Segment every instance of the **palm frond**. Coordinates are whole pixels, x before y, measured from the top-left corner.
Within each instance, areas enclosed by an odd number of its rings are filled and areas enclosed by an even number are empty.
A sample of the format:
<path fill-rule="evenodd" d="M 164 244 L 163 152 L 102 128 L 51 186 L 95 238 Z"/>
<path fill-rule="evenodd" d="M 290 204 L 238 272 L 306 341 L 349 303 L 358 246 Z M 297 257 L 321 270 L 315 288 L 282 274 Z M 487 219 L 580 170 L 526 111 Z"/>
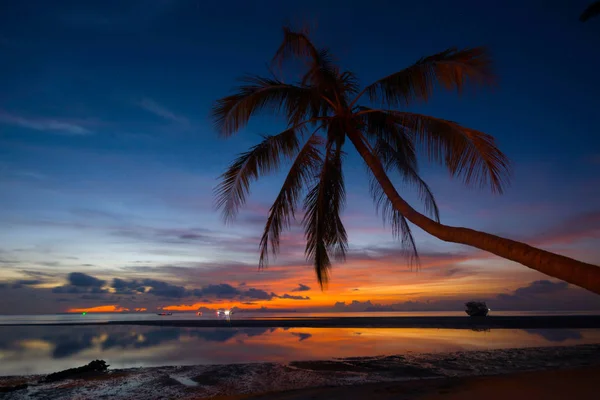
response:
<path fill-rule="evenodd" d="M 380 184 L 371 173 L 370 180 L 370 192 L 376 207 L 376 211 L 381 214 L 384 225 L 390 224 L 393 236 L 400 240 L 401 246 L 411 266 L 416 264 L 417 268 L 420 262 L 417 248 L 409 225 L 404 216 L 394 208 L 391 201 L 384 192 Z"/>
<path fill-rule="evenodd" d="M 218 100 L 213 107 L 212 114 L 215 128 L 219 131 L 222 136 L 230 136 L 246 126 L 251 116 L 261 111 L 266 110 L 276 114 L 284 112 L 290 124 L 296 124 L 307 117 L 313 109 L 320 107 L 313 104 L 319 103 L 320 97 L 310 88 L 286 84 L 276 79 L 256 76 L 249 76 L 241 79 L 244 84 L 238 87 L 236 93 L 225 97 Z"/>
<path fill-rule="evenodd" d="M 298 133 L 304 128 L 295 126 L 286 130 L 275 136 L 265 136 L 262 142 L 254 146 L 248 151 L 241 154 L 229 167 L 225 173 L 221 175 L 221 182 L 215 189 L 216 200 L 215 204 L 217 208 L 221 209 L 225 223 L 233 220 L 240 206 L 244 205 L 246 197 L 249 192 L 251 182 L 261 176 L 269 173 L 278 167 L 282 158 L 292 158 L 299 148 Z"/>
<path fill-rule="evenodd" d="M 271 63 L 276 64 L 281 68 L 284 62 L 295 58 L 303 61 L 308 69 L 303 75 L 301 82 L 301 86 L 305 86 L 309 85 L 320 89 L 321 95 L 327 96 L 331 92 L 335 91 L 339 92 L 339 89 L 344 89 L 351 93 L 358 93 L 358 84 L 355 77 L 349 72 L 340 75 L 338 67 L 333 62 L 332 56 L 329 50 L 325 48 L 318 48 L 311 40 L 307 29 L 299 31 L 293 31 L 288 27 L 283 27 L 283 39 L 282 43 L 276 52 Z"/>
<path fill-rule="evenodd" d="M 363 107 L 358 107 L 358 111 L 355 115 L 366 137 L 370 139 L 374 145 L 379 139 L 390 144 L 390 146 L 401 153 L 405 160 L 413 169 L 417 169 L 417 158 L 412 137 L 398 123 L 398 119 L 393 115 L 385 111 Z"/>
<path fill-rule="evenodd" d="M 494 137 L 479 131 L 464 127 L 455 122 L 415 113 L 401 112 L 390 110 L 385 110 L 389 115 L 396 119 L 398 125 L 410 134 L 414 143 L 424 149 L 431 161 L 444 163 L 453 176 L 461 178 L 466 185 L 490 186 L 492 192 L 501 193 L 509 183 L 511 172 L 510 163 L 507 157 L 499 149 L 496 145 Z"/>
<path fill-rule="evenodd" d="M 289 227 L 292 219 L 295 218 L 295 211 L 298 200 L 304 186 L 309 185 L 312 181 L 317 173 L 318 167 L 322 164 L 322 159 L 319 147 L 322 143 L 322 139 L 315 132 L 307 141 L 296 157 L 296 158 L 290 169 L 281 189 L 275 201 L 269 210 L 269 214 L 260 243 L 260 250 L 259 268 L 265 267 L 268 262 L 268 248 L 270 243 L 272 255 L 277 254 L 279 248 L 280 236 L 282 230 Z"/>
<path fill-rule="evenodd" d="M 486 50 L 480 47 L 459 50 L 452 48 L 436 54 L 418 60 L 414 65 L 385 77 L 366 87 L 353 102 L 353 105 L 365 91 L 373 103 L 383 102 L 390 107 L 410 104 L 415 100 L 428 100 L 436 85 L 440 84 L 449 89 L 455 88 L 460 92 L 467 82 L 482 83 L 488 83 L 492 81 L 491 60 Z"/>
<path fill-rule="evenodd" d="M 416 186 L 420 200 L 424 203 L 426 213 L 433 217 L 436 222 L 440 222 L 439 210 L 433 194 L 430 188 L 424 180 L 419 175 L 416 166 L 410 162 L 410 157 L 406 157 L 404 151 L 395 148 L 387 142 L 378 139 L 374 149 L 375 153 L 383 163 L 387 170 L 395 169 L 400 175 L 405 183 Z"/>
<path fill-rule="evenodd" d="M 367 169 L 370 179 L 369 189 L 376 208 L 376 212 L 381 213 L 384 226 L 390 223 L 392 230 L 393 237 L 400 239 L 401 246 L 406 255 L 411 266 L 414 264 L 419 265 L 419 257 L 416 245 L 409 225 L 406 219 L 401 212 L 397 211 L 374 175 L 371 169 L 367 165 Z M 360 140 L 369 148 L 370 148 L 367 139 L 363 134 L 359 132 Z M 369 149 L 374 153 L 375 150 Z"/>
<path fill-rule="evenodd" d="M 588 6 L 580 16 L 580 20 L 581 22 L 585 22 L 592 18 L 597 16 L 600 15 L 600 1 L 596 1 Z"/>
<path fill-rule="evenodd" d="M 282 43 L 276 52 L 272 60 L 272 64 L 277 64 L 280 68 L 284 62 L 292 58 L 300 59 L 308 62 L 309 66 L 315 64 L 315 60 L 319 57 L 319 51 L 309 38 L 307 29 L 299 31 L 293 31 L 290 27 L 284 26 L 283 29 L 283 39 Z"/>
<path fill-rule="evenodd" d="M 339 78 L 343 91 L 350 95 L 358 93 L 360 89 L 359 79 L 350 71 L 345 71 L 340 74 Z"/>
<path fill-rule="evenodd" d="M 303 86 L 310 85 L 324 89 L 330 89 L 332 85 L 337 82 L 337 67 L 333 64 L 332 57 L 328 49 L 320 49 L 310 65 L 308 66 L 308 70 L 304 75 L 301 80 Z"/>
<path fill-rule="evenodd" d="M 395 170 L 399 173 L 405 183 L 417 187 L 419 197 L 425 206 L 426 213 L 439 222 L 439 211 L 432 192 L 429 187 L 418 174 L 418 163 L 413 138 L 407 134 L 407 130 L 398 125 L 395 117 L 385 112 L 365 107 L 361 107 L 357 117 L 361 124 L 361 129 L 364 133 L 366 138 L 371 138 L 374 152 L 388 171 Z"/>
<path fill-rule="evenodd" d="M 319 284 L 323 289 L 327 284 L 331 265 L 330 252 L 339 260 L 344 260 L 348 244 L 347 234 L 341 219 L 341 213 L 345 204 L 345 189 L 342 171 L 341 150 L 333 148 L 333 143 L 328 142 L 326 155 L 322 165 L 318 180 L 306 195 L 304 203 L 305 214 L 303 220 L 307 242 L 305 252 L 307 259 L 312 260 Z"/>

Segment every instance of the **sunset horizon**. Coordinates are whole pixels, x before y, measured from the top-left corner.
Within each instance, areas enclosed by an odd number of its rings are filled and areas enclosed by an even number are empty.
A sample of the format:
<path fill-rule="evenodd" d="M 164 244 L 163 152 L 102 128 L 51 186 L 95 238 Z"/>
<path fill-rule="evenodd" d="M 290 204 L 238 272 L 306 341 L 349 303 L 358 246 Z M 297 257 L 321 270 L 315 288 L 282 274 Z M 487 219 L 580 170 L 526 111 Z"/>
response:
<path fill-rule="evenodd" d="M 314 400 L 597 399 L 600 370 L 600 138 L 597 119 L 600 101 L 600 1 L 388 1 L 352 2 L 347 0 L 284 2 L 274 0 L 213 2 L 197 0 L 22 0 L 3 2 L 0 23 L 0 397 L 10 399 L 147 399 Z"/>
<path fill-rule="evenodd" d="M 15 3 L 13 14 L 38 25 L 35 33 L 5 18 L 0 47 L 14 65 L 2 64 L 3 74 L 14 79 L 3 80 L 0 107 L 0 257 L 0 314 L 43 314 L 98 307 L 125 309 L 166 307 L 172 310 L 196 307 L 264 307 L 276 309 L 330 309 L 337 303 L 392 306 L 400 310 L 458 310 L 466 300 L 487 300 L 494 309 L 519 310 L 535 309 L 600 310 L 600 296 L 473 247 L 442 242 L 411 224 L 421 264 L 411 264 L 370 200 L 368 175 L 357 152 L 348 144 L 343 168 L 348 202 L 342 216 L 350 240 L 345 262 L 334 262 L 329 286 L 321 292 L 306 252 L 301 212 L 289 230 L 282 234 L 280 253 L 265 270 L 258 271 L 260 235 L 289 166 L 253 185 L 248 201 L 232 224 L 224 224 L 213 193 L 230 162 L 267 134 L 277 134 L 285 125 L 281 120 L 261 115 L 233 140 L 220 139 L 208 112 L 217 99 L 228 94 L 242 73 L 267 74 L 265 66 L 280 43 L 281 21 L 266 19 L 263 27 L 252 31 L 239 27 L 240 18 L 208 17 L 199 5 L 166 1 L 148 7 L 50 7 L 40 3 L 32 15 Z M 541 20 L 563 18 L 559 8 L 548 8 L 539 18 L 541 30 L 532 32 L 525 23 L 516 23 L 514 31 L 497 34 L 501 28 L 478 6 L 461 13 L 451 7 L 438 5 L 434 15 L 453 14 L 453 29 L 433 26 L 424 39 L 402 40 L 402 51 L 389 53 L 366 44 L 361 33 L 343 30 L 334 24 L 314 27 L 315 43 L 330 46 L 336 60 L 356 73 L 363 85 L 428 55 L 455 46 L 466 48 L 480 45 L 489 47 L 498 83 L 492 86 L 458 94 L 436 89 L 429 102 L 415 102 L 410 110 L 446 118 L 493 135 L 512 165 L 511 183 L 503 195 L 491 194 L 489 189 L 468 188 L 421 153 L 420 173 L 438 201 L 441 223 L 489 232 L 596 265 L 600 264 L 600 194 L 598 138 L 593 129 L 597 103 L 584 87 L 598 77 L 588 49 L 593 40 L 593 26 L 582 28 L 576 18 L 560 35 Z M 557 50 L 583 62 L 575 77 L 566 62 L 546 63 L 547 53 L 532 50 L 555 41 Z M 382 27 L 381 41 L 390 49 L 411 30 Z M 417 191 L 392 178 L 410 205 L 422 211 Z M 222 44 L 199 40 L 213 30 L 222 34 Z M 556 85 L 553 96 L 543 95 L 549 75 Z M 281 15 L 312 18 L 279 5 Z M 498 10 L 505 18 L 522 19 L 507 8 Z M 105 58 L 118 57 L 119 63 L 106 67 Z M 208 63 L 202 56 L 210 53 L 220 63 Z M 421 15 L 417 6 L 407 6 L 405 12 Z M 570 107 L 571 98 L 580 98 L 578 107 Z M 117 41 L 107 31 L 123 36 Z M 548 75 L 537 73 L 542 64 Z M 94 52 L 85 43 L 95 42 Z"/>

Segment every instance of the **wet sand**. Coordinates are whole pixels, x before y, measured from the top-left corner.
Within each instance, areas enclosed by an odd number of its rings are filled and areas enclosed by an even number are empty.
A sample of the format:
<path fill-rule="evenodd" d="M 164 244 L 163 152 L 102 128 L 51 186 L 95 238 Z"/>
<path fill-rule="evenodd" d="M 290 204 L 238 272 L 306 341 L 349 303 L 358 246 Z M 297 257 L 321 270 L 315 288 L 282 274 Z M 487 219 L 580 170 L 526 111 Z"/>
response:
<path fill-rule="evenodd" d="M 525 372 L 494 376 L 466 378 L 449 378 L 389 383 L 323 388 L 315 388 L 250 396 L 232 396 L 214 398 L 221 400 L 356 400 L 362 399 L 385 400 L 504 400 L 519 400 L 542 399 L 546 400 L 573 399 L 598 399 L 597 381 L 600 376 L 600 367 L 577 368 L 578 369 Z"/>
<path fill-rule="evenodd" d="M 422 353 L 391 356 L 359 357 L 325 360 L 240 364 L 152 367 L 110 370 L 106 373 L 73 377 L 64 380 L 48 382 L 43 375 L 0 377 L 0 397 L 9 400 L 22 400 L 34 398 L 55 399 L 94 399 L 103 398 L 135 400 L 148 400 L 168 398 L 187 399 L 216 399 L 293 400 L 370 399 L 375 400 L 408 399 L 440 400 L 449 399 L 551 399 L 555 398 L 574 399 L 596 398 L 597 380 L 600 375 L 600 344 L 591 345 L 474 351 L 443 353 Z"/>
<path fill-rule="evenodd" d="M 554 328 L 573 329 L 589 329 L 600 328 L 600 315 L 578 315 L 574 316 L 495 316 L 470 318 L 466 316 L 462 317 L 327 317 L 305 317 L 285 319 L 269 318 L 243 319 L 243 316 L 230 319 L 196 319 L 182 320 L 176 319 L 170 320 L 168 316 L 157 320 L 94 322 L 82 322 L 26 324 L 4 324 L 0 326 L 13 326 L 60 325 L 64 326 L 95 325 L 129 325 L 211 328 L 217 327 L 254 328 L 370 328 L 415 328 L 480 329 L 550 329 Z"/>

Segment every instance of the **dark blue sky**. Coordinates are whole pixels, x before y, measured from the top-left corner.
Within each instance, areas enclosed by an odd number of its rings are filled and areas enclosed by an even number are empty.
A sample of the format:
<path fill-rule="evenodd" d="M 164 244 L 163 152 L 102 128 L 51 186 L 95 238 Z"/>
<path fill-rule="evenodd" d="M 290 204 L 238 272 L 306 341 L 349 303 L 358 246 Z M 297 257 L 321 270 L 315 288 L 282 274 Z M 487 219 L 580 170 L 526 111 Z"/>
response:
<path fill-rule="evenodd" d="M 434 189 L 445 223 L 483 229 L 551 248 L 562 234 L 561 251 L 595 263 L 600 261 L 596 246 L 600 221 L 600 138 L 597 117 L 600 107 L 600 21 L 578 22 L 578 17 L 589 1 L 397 1 L 213 2 L 189 0 L 113 1 L 22 1 L 2 2 L 0 17 L 0 253 L 6 282 L 27 278 L 27 270 L 50 274 L 41 280 L 48 288 L 65 281 L 69 272 L 79 271 L 109 280 L 115 277 L 135 278 L 131 263 L 143 264 L 165 281 L 182 284 L 181 274 L 159 270 L 168 264 L 205 271 L 194 285 L 243 282 L 234 272 L 224 278 L 207 266 L 237 262 L 254 266 L 260 223 L 280 181 L 275 177 L 258 184 L 248 210 L 234 230 L 223 226 L 211 205 L 216 178 L 235 155 L 257 142 L 259 134 L 274 133 L 283 125 L 274 118 L 259 118 L 233 140 L 219 139 L 209 120 L 210 105 L 229 91 L 243 73 L 263 73 L 281 39 L 281 24 L 312 25 L 316 42 L 332 49 L 338 63 L 354 71 L 364 84 L 407 66 L 421 57 L 452 47 L 488 46 L 494 59 L 498 79 L 496 87 L 463 94 L 437 92 L 430 103 L 413 107 L 417 111 L 452 120 L 493 135 L 514 164 L 513 185 L 503 197 L 464 188 L 439 169 L 424 165 L 422 174 Z M 350 152 L 345 171 L 350 194 L 346 221 L 355 250 L 392 241 L 370 207 L 365 175 L 356 155 Z M 464 285 L 483 285 L 490 295 L 543 276 L 526 274 L 495 286 L 466 274 Z M 168 237 L 190 229 L 232 242 L 173 243 Z M 464 251 L 417 232 L 422 252 Z M 284 288 L 269 286 L 278 276 L 255 274 L 255 287 L 282 292 Z M 521 270 L 512 264 L 476 258 L 465 263 Z M 285 255 L 284 260 L 301 263 L 301 246 Z M 329 297 L 345 299 L 342 285 Z M 304 267 L 296 273 L 311 280 L 310 268 Z M 248 240 L 248 248 L 241 248 L 235 239 Z M 344 266 L 332 278 L 342 280 Z M 567 221 L 584 221 L 578 229 Z"/>

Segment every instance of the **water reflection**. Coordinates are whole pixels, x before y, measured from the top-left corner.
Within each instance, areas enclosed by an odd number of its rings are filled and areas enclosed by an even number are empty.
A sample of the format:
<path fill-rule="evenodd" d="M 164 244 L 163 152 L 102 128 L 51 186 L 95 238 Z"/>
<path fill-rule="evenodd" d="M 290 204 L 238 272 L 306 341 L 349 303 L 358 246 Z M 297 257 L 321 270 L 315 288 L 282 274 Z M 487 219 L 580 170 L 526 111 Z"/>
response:
<path fill-rule="evenodd" d="M 553 329 L 549 330 L 493 330 L 479 331 L 444 329 L 375 329 L 371 328 L 353 329 L 329 328 L 184 328 L 141 326 L 40 326 L 32 327 L 21 326 L 17 327 L 0 327 L 0 375 L 8 375 L 30 373 L 47 373 L 84 364 L 93 359 L 105 359 L 113 368 L 170 365 L 213 364 L 269 361 L 279 362 L 365 356 L 400 354 L 410 352 L 438 352 L 516 347 L 567 345 L 590 343 L 600 343 L 600 330 Z"/>
<path fill-rule="evenodd" d="M 539 335 L 551 342 L 563 342 L 567 341 L 571 339 L 582 339 L 582 334 L 580 330 L 574 329 L 556 329 L 554 330 L 548 329 L 544 330 L 524 330 L 527 332 L 532 334 Z"/>

